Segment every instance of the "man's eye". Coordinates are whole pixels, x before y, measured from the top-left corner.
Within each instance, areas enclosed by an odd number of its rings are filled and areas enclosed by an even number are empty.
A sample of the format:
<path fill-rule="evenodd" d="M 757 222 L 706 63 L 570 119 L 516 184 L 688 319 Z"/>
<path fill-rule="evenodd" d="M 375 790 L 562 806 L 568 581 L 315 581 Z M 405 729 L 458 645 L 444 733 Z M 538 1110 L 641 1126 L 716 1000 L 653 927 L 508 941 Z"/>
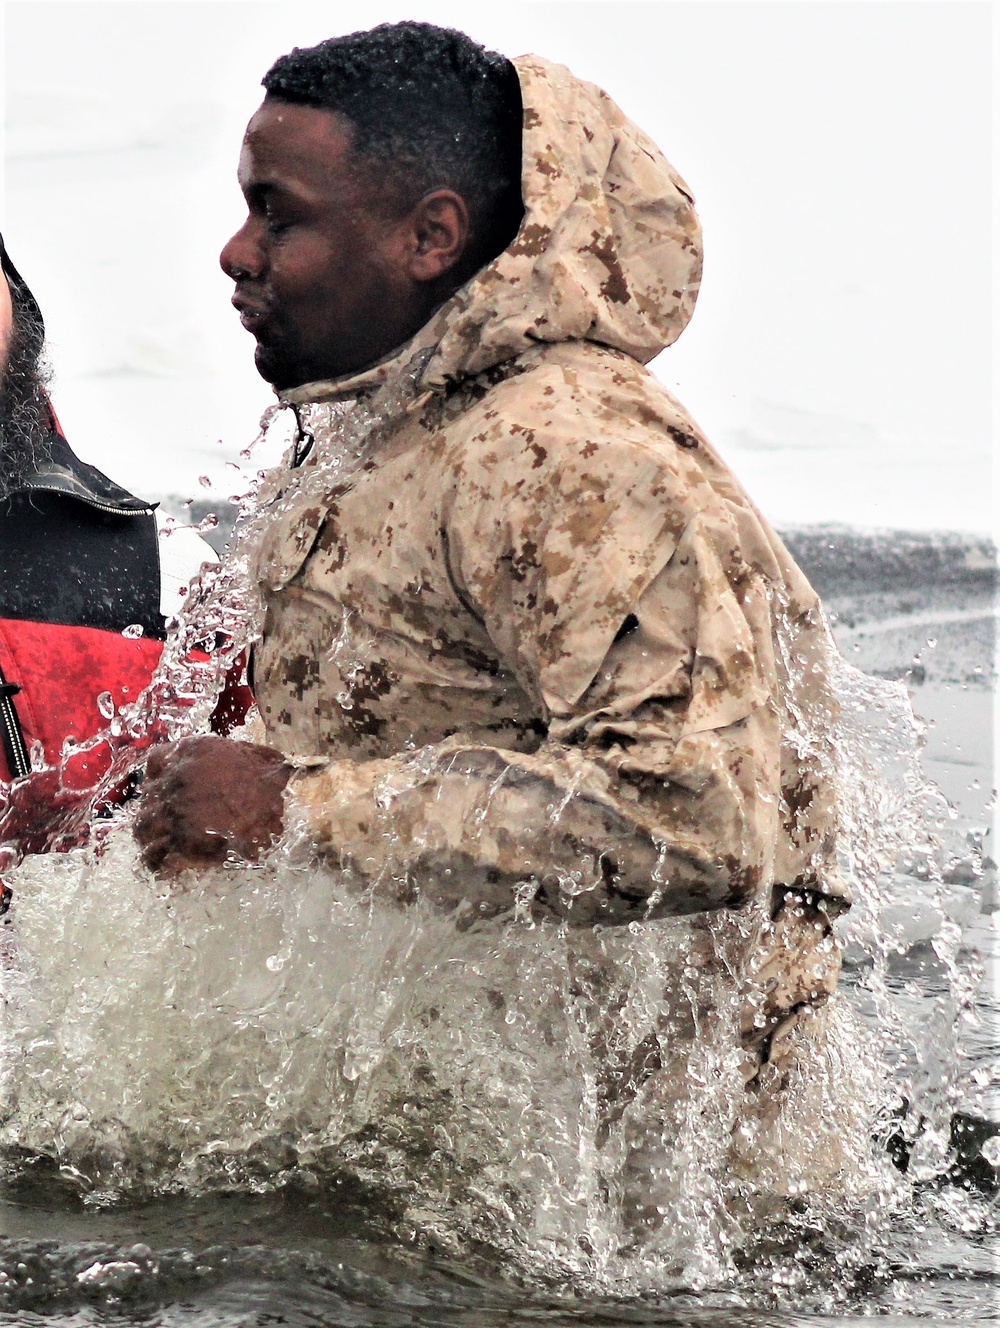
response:
<path fill-rule="evenodd" d="M 269 235 L 274 236 L 278 236 L 290 229 L 292 223 L 274 218 L 269 218 L 267 224 L 267 230 Z"/>

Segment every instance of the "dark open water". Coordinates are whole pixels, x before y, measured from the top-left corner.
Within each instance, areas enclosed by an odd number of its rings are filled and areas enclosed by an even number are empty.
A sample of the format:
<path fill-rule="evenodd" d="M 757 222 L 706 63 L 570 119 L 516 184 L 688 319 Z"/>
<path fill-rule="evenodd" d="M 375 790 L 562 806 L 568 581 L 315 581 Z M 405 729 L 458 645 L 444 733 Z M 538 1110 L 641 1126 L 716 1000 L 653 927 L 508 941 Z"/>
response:
<path fill-rule="evenodd" d="M 8 1133 L 0 1205 L 0 1323 L 24 1325 L 144 1324 L 210 1328 L 248 1328 L 252 1325 L 496 1326 L 615 1325 L 826 1325 L 843 1328 L 877 1315 L 886 1325 L 1000 1320 L 996 1168 L 1000 1158 L 1000 1053 L 995 880 L 956 861 L 942 886 L 899 870 L 894 887 L 902 903 L 894 916 L 901 937 L 883 977 L 909 1024 L 910 1062 L 875 1067 L 876 1076 L 945 1074 L 950 1137 L 904 1124 L 894 1145 L 897 1164 L 910 1163 L 887 1220 L 873 1210 L 816 1213 L 790 1203 L 786 1219 L 747 1236 L 723 1279 L 658 1291 L 575 1289 L 548 1269 L 516 1268 L 484 1244 L 436 1242 L 431 1228 L 409 1232 L 391 1198 L 331 1170 L 323 1180 L 277 1163 L 241 1174 L 230 1188 L 130 1200 L 93 1188 L 37 1147 L 45 1122 L 20 1121 L 34 1146 L 25 1152 Z M 840 532 L 803 532 L 790 540 L 837 617 L 837 633 L 846 656 L 864 669 L 908 682 L 915 711 L 930 722 L 924 764 L 958 810 L 948 832 L 959 840 L 982 835 L 993 781 L 992 702 L 995 606 L 990 549 L 961 540 L 871 540 Z M 862 1016 L 873 1017 L 867 954 L 849 944 L 844 984 Z M 987 974 L 954 1031 L 941 1016 L 951 986 L 979 967 Z M 940 926 L 942 896 L 950 933 Z M 130 1062 L 111 1056 L 117 1074 Z M 67 1047 L 65 1055 L 101 1055 Z"/>

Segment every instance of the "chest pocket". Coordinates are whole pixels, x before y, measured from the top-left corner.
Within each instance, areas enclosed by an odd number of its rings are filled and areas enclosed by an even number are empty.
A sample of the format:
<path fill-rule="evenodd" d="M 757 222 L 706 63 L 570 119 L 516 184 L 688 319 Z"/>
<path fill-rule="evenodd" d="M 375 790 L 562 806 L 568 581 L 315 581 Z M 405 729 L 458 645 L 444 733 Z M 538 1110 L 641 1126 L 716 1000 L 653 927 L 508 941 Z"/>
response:
<path fill-rule="evenodd" d="M 272 507 L 258 549 L 255 566 L 256 579 L 261 586 L 272 594 L 281 590 L 296 577 L 312 553 L 339 497 L 345 493 L 350 486 L 341 485 L 319 494 L 305 492 L 287 491 Z"/>

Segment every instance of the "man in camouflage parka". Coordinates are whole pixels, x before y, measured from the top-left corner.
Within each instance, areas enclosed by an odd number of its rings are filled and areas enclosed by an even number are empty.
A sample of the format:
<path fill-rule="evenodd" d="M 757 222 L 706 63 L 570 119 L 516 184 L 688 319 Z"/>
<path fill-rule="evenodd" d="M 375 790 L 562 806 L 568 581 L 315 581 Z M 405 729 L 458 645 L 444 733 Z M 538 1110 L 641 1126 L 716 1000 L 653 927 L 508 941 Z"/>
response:
<path fill-rule="evenodd" d="M 523 107 L 521 220 L 513 239 L 443 301 L 402 344 L 348 372 L 319 375 L 320 357 L 288 370 L 267 338 L 279 300 L 254 302 L 255 281 L 264 290 L 263 235 L 285 215 L 261 193 L 276 176 L 274 138 L 331 113 L 269 74 L 268 98 L 249 129 L 240 176 L 252 215 L 222 255 L 247 326 L 258 336 L 258 365 L 298 414 L 304 440 L 275 478 L 252 552 L 263 617 L 252 677 L 268 750 L 204 737 L 153 757 L 138 832 L 151 867 L 167 873 L 232 852 L 251 858 L 291 817 L 331 863 L 404 901 L 420 894 L 473 920 L 518 912 L 586 927 L 737 909 L 749 919 L 731 960 L 734 980 L 745 984 L 744 1040 L 748 1083 L 829 997 L 840 967 L 829 919 L 848 903 L 834 870 L 829 781 L 801 732 L 806 714 L 827 715 L 826 632 L 813 590 L 696 425 L 644 365 L 681 334 L 694 308 L 701 270 L 700 231 L 690 191 L 655 146 L 600 90 L 533 55 L 514 61 Z"/>

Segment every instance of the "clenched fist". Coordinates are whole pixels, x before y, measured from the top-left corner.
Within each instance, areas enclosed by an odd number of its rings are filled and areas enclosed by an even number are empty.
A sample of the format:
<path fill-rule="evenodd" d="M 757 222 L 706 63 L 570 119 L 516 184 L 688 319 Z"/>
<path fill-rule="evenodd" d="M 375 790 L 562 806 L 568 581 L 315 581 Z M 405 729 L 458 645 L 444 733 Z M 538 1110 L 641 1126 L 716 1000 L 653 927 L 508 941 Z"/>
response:
<path fill-rule="evenodd" d="M 214 736 L 200 736 L 155 748 L 148 757 L 139 813 L 134 830 L 146 866 L 159 876 L 173 876 L 190 867 L 217 866 L 231 856 L 249 862 L 257 861 L 283 829 L 283 790 L 293 770 L 276 750 L 255 744 L 241 743 Z"/>

